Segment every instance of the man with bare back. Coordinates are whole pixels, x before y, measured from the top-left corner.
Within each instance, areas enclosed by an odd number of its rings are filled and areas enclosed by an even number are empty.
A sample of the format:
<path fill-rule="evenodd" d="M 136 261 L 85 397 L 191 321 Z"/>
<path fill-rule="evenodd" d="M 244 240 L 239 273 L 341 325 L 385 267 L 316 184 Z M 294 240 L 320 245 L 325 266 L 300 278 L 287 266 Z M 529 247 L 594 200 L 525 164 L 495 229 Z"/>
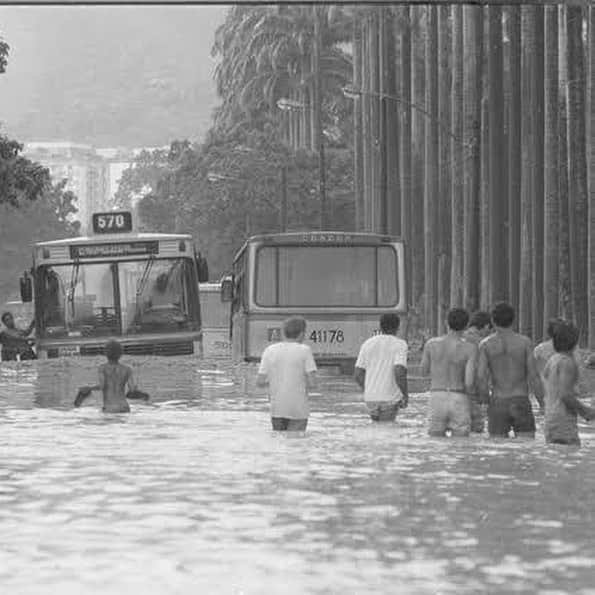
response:
<path fill-rule="evenodd" d="M 515 314 L 514 309 L 508 303 L 500 302 L 494 306 L 491 314 L 495 332 L 480 343 L 479 350 L 477 376 L 481 400 L 488 401 L 488 431 L 491 436 L 508 437 L 510 429 L 514 431 L 515 436 L 535 437 L 535 420 L 529 396 L 530 388 L 543 409 L 543 389 L 534 358 L 532 342 L 529 338 L 513 331 L 512 326 Z"/>
<path fill-rule="evenodd" d="M 468 436 L 471 429 L 471 417 L 469 395 L 474 389 L 477 347 L 462 337 L 469 320 L 469 315 L 465 309 L 455 308 L 449 311 L 447 319 L 448 331 L 446 335 L 430 339 L 425 345 L 421 365 L 421 374 L 431 376 L 431 391 L 429 425 L 429 435 L 434 436 L 444 436 L 449 429 L 452 436 Z"/>

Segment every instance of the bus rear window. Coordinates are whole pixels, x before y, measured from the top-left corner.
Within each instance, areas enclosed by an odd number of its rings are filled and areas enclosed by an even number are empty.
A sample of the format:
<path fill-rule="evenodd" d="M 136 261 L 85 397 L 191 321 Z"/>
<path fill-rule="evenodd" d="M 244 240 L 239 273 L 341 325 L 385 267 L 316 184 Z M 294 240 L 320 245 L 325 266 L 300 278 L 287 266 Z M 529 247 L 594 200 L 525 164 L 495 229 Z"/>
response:
<path fill-rule="evenodd" d="M 392 307 L 398 303 L 397 271 L 397 259 L 395 250 L 390 246 L 288 246 L 270 247 L 261 247 L 257 252 L 256 277 L 256 302 L 259 306 L 316 307 Z"/>

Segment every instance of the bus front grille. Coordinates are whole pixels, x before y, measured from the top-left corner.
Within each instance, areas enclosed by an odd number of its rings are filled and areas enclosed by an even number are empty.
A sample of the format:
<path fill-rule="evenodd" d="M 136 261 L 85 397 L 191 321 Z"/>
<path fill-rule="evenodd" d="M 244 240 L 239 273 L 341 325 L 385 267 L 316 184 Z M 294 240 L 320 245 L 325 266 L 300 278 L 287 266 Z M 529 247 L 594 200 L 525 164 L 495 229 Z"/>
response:
<path fill-rule="evenodd" d="M 131 355 L 159 355 L 163 356 L 188 355 L 194 353 L 194 347 L 193 342 L 184 341 L 183 342 L 148 343 L 130 344 L 123 344 L 123 350 L 124 354 Z M 84 356 L 104 355 L 104 345 L 89 345 L 87 346 L 81 346 L 80 354 Z"/>

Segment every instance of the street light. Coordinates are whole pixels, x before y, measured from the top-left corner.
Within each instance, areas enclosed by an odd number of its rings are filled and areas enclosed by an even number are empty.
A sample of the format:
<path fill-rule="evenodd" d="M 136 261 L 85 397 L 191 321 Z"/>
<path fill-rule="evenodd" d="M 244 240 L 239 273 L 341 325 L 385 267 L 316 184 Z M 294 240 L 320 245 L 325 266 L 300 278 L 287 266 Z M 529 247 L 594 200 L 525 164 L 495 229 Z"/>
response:
<path fill-rule="evenodd" d="M 419 112 L 435 123 L 446 132 L 447 135 L 458 141 L 462 141 L 463 140 L 451 132 L 451 131 L 441 120 L 437 119 L 430 113 L 423 108 L 416 104 L 400 97 L 384 93 L 363 90 L 354 88 L 350 85 L 342 86 L 342 93 L 346 98 L 354 100 L 366 96 L 377 97 L 375 98 L 391 100 L 397 103 L 403 104 Z"/>
<path fill-rule="evenodd" d="M 320 121 L 318 127 L 319 134 L 319 138 L 317 139 L 319 164 L 319 184 L 320 206 L 321 210 L 320 219 L 320 229 L 323 230 L 327 227 L 327 207 L 326 184 L 325 150 L 324 139 L 325 132 L 322 127 L 322 123 Z M 306 109 L 306 107 L 302 102 L 292 99 L 283 97 L 277 100 L 276 104 L 279 109 L 283 111 L 293 111 Z"/>

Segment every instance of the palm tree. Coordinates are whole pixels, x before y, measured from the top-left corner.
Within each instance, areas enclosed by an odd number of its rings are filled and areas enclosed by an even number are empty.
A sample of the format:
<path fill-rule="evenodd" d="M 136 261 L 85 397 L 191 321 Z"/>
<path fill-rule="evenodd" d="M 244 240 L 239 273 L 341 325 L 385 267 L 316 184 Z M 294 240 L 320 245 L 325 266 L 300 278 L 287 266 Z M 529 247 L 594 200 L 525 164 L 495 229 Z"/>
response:
<path fill-rule="evenodd" d="M 452 73 L 452 120 L 453 136 L 451 140 L 451 151 L 453 163 L 451 181 L 452 185 L 451 196 L 451 277 L 450 306 L 454 307 L 463 303 L 463 243 L 464 229 L 463 225 L 464 215 L 463 192 L 463 147 L 462 140 L 464 132 L 463 108 L 464 104 L 463 85 L 463 9 L 461 5 L 455 5 L 453 9 L 453 21 L 452 52 L 453 58 Z"/>
<path fill-rule="evenodd" d="M 589 70 L 590 92 L 589 96 L 590 116 L 589 120 L 590 124 L 590 133 L 589 144 L 590 148 L 589 167 L 589 185 L 590 189 L 589 216 L 589 259 L 588 263 L 589 269 L 589 346 L 590 350 L 595 350 L 595 7 L 591 6 L 589 9 Z"/>
<path fill-rule="evenodd" d="M 557 315 L 558 311 L 558 289 L 559 277 L 558 273 L 559 245 L 558 223 L 560 215 L 559 210 L 558 181 L 558 92 L 558 6 L 550 6 L 545 8 L 545 136 L 544 140 L 545 180 L 544 190 L 545 194 L 544 221 L 544 275 L 543 280 L 544 314 L 543 318 L 545 327 L 549 319 Z M 545 334 L 546 329 L 542 327 L 541 331 Z"/>
<path fill-rule="evenodd" d="M 586 71 L 584 60 L 583 35 L 583 11 L 580 6 L 568 5 L 567 10 L 568 78 L 568 112 L 569 170 L 569 201 L 570 227 L 572 231 L 572 241 L 570 245 L 570 257 L 571 285 L 575 319 L 581 334 L 581 345 L 586 343 L 588 326 L 587 281 L 588 232 L 587 222 L 588 214 L 586 146 L 586 88 Z"/>
<path fill-rule="evenodd" d="M 469 5 L 463 7 L 464 60 L 467 67 L 464 72 L 464 132 L 465 146 L 464 179 L 464 298 L 466 309 L 475 310 L 479 307 L 478 289 L 479 285 L 479 235 L 480 154 L 481 104 L 481 86 L 483 54 L 483 19 L 481 7 Z"/>

